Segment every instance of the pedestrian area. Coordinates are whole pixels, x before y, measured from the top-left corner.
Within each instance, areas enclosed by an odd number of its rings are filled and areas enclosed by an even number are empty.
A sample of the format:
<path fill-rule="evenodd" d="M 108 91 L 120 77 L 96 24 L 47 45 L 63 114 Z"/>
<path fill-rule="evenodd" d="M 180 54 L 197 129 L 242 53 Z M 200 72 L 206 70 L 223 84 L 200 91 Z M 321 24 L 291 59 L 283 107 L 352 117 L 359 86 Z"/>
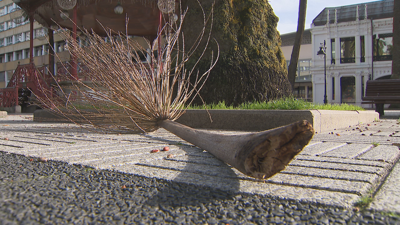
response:
<path fill-rule="evenodd" d="M 102 169 L 116 170 L 127 173 L 210 187 L 228 191 L 275 196 L 282 198 L 347 207 L 351 207 L 363 197 L 369 196 L 377 192 L 371 205 L 373 209 L 400 212 L 400 191 L 396 187 L 400 182 L 400 165 L 393 169 L 400 157 L 400 126 L 397 120 L 382 120 L 367 124 L 362 124 L 315 135 L 310 144 L 291 163 L 284 171 L 265 181 L 253 179 L 242 174 L 235 169 L 213 157 L 208 153 L 184 141 L 163 129 L 149 134 L 123 134 L 113 133 L 107 134 L 81 128 L 73 124 L 51 123 L 38 123 L 32 121 L 32 115 L 10 115 L 6 118 L 0 118 L 0 151 L 26 155 L 40 161 L 55 160 Z M 237 134 L 240 132 L 226 131 L 214 131 L 218 133 Z M 169 151 L 162 151 L 165 146 L 169 146 Z M 157 148 L 160 152 L 152 153 Z"/>

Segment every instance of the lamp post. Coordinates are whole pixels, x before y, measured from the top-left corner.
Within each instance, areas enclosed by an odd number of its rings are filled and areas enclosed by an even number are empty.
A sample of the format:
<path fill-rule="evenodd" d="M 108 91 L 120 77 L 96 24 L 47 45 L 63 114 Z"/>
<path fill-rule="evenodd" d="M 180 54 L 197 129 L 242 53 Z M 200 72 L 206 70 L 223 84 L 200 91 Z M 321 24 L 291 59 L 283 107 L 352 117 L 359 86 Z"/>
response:
<path fill-rule="evenodd" d="M 323 43 L 321 43 L 320 49 L 317 53 L 318 56 L 323 56 L 324 60 L 324 104 L 327 104 L 327 95 L 326 78 L 326 42 L 325 39 Z"/>

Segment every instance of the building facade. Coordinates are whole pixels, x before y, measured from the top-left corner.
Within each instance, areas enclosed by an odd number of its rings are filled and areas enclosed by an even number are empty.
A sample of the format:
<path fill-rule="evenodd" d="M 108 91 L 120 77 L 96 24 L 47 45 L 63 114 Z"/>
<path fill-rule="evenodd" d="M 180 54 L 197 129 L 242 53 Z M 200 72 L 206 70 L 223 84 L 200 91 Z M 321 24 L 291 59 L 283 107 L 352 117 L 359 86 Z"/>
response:
<path fill-rule="evenodd" d="M 30 55 L 29 53 L 30 29 L 29 20 L 24 15 L 23 11 L 11 0 L 1 0 L 0 3 L 0 88 L 7 87 L 8 82 L 11 78 L 18 64 L 28 64 Z M 38 23 L 34 21 L 33 47 L 34 45 L 34 62 L 36 66 L 48 65 L 49 59 L 48 55 L 49 47 L 47 36 L 47 29 Z M 54 37 L 54 45 L 53 47 L 58 56 L 55 61 L 65 61 L 69 60 L 69 55 L 65 47 L 65 41 L 59 35 L 55 34 Z"/>
<path fill-rule="evenodd" d="M 384 0 L 360 4 L 329 8 L 325 8 L 313 21 L 311 28 L 312 44 L 312 70 L 313 102 L 318 103 L 324 103 L 325 90 L 328 103 L 345 103 L 359 105 L 365 107 L 371 107 L 371 105 L 362 104 L 362 96 L 364 96 L 366 84 L 367 80 L 371 79 L 375 80 L 389 78 L 391 74 L 392 57 L 393 23 L 393 0 Z M 326 78 L 325 75 L 324 58 L 317 55 L 318 50 L 325 50 L 326 58 Z"/>
<path fill-rule="evenodd" d="M 297 67 L 295 82 L 293 93 L 294 97 L 308 101 L 313 101 L 313 90 L 311 69 L 312 67 L 312 48 L 311 33 L 309 29 L 306 29 L 303 34 Z M 296 33 L 295 31 L 294 33 L 290 33 L 281 35 L 281 48 L 286 60 L 288 67 L 295 39 Z"/>

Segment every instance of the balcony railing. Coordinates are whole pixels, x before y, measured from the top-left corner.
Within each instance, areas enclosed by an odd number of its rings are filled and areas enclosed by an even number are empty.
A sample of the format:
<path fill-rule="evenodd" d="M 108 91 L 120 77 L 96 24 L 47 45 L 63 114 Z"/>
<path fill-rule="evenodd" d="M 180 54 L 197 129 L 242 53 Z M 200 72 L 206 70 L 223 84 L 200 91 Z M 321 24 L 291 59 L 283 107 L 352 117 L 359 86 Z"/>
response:
<path fill-rule="evenodd" d="M 392 60 L 392 55 L 381 55 L 379 56 L 374 56 L 373 59 L 375 61 L 388 61 Z"/>
<path fill-rule="evenodd" d="M 348 63 L 355 63 L 355 58 L 354 57 L 352 58 L 341 58 L 340 61 L 341 64 Z"/>

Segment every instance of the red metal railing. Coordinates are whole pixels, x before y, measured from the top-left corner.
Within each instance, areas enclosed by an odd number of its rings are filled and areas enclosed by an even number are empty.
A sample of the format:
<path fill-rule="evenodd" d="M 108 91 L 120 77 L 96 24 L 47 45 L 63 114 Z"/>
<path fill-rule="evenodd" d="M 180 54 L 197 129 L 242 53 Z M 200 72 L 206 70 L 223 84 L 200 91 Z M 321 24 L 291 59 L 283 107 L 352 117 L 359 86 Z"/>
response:
<path fill-rule="evenodd" d="M 50 86 L 48 82 L 52 77 L 49 75 L 45 66 L 44 67 L 36 68 L 34 64 L 30 63 L 31 64 L 18 65 L 6 88 L 0 89 L 0 107 L 10 107 L 15 106 L 19 104 L 18 99 L 18 89 L 23 88 L 27 88 L 31 90 L 35 95 L 39 96 L 43 96 L 43 90 L 50 90 Z"/>
<path fill-rule="evenodd" d="M 18 88 L 4 88 L 0 89 L 0 107 L 9 107 L 18 105 Z"/>
<path fill-rule="evenodd" d="M 22 88 L 27 88 L 32 91 L 33 94 L 38 97 L 44 97 L 45 94 L 55 94 L 53 89 L 51 86 L 57 82 L 68 81 L 76 81 L 76 78 L 71 75 L 71 70 L 72 68 L 70 60 L 69 62 L 57 63 L 56 65 L 57 71 L 55 76 L 52 76 L 49 72 L 47 66 L 37 67 L 32 63 L 27 64 L 23 65 L 18 65 L 6 88 L 0 89 L 0 107 L 10 107 L 15 106 L 19 104 L 18 99 L 18 90 Z M 88 68 L 80 63 L 78 63 L 78 81 L 91 81 L 88 75 L 89 73 Z"/>

